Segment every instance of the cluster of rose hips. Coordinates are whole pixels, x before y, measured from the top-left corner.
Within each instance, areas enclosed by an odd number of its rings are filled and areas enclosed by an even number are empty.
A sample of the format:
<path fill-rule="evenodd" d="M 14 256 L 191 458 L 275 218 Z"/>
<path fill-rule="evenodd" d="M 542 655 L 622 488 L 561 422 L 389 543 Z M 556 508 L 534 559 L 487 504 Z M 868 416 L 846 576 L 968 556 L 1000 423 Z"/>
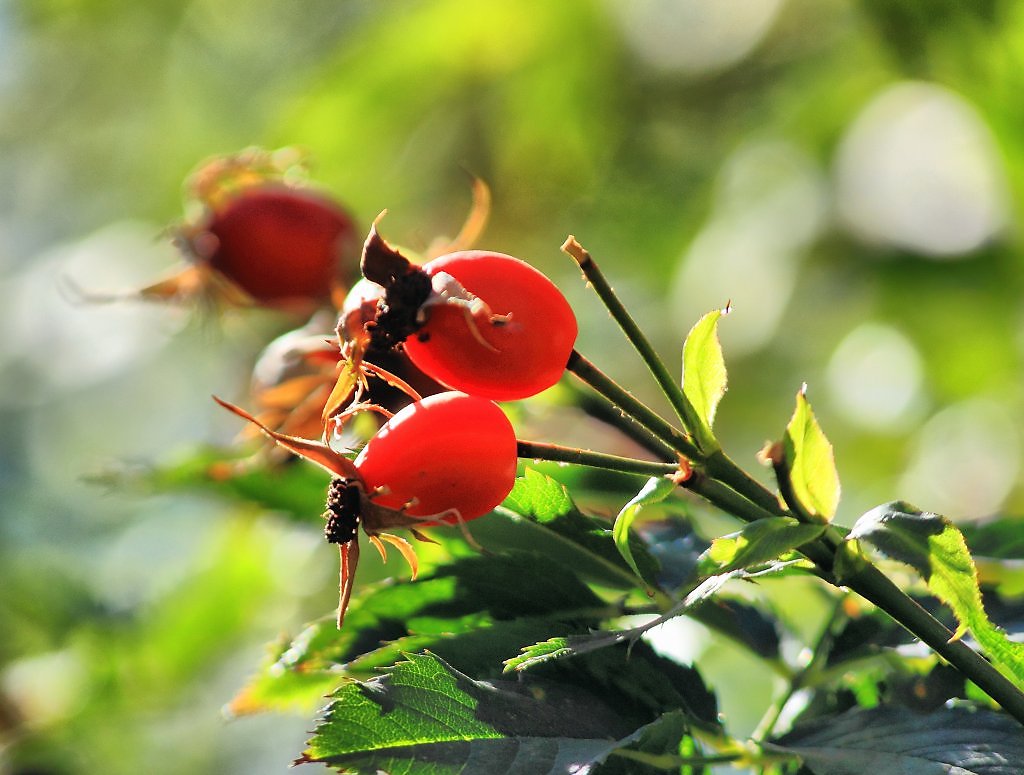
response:
<path fill-rule="evenodd" d="M 510 493 L 516 475 L 518 444 L 512 425 L 496 402 L 527 398 L 553 385 L 562 375 L 576 340 L 577 322 L 567 300 L 548 278 L 523 261 L 501 253 L 455 249 L 419 265 L 383 241 L 374 222 L 359 260 L 362 276 L 341 303 L 335 338 L 303 332 L 290 335 L 284 354 L 291 367 L 273 369 L 266 362 L 256 365 L 258 416 L 216 399 L 269 436 L 278 446 L 320 465 L 332 475 L 325 515 L 327 540 L 339 546 L 341 565 L 339 627 L 346 611 L 359 554 L 358 531 L 360 527 L 384 557 L 386 543 L 397 547 L 416 572 L 416 558 L 409 542 L 387 531 L 406 527 L 418 540 L 428 540 L 417 528 L 439 524 L 459 525 L 471 542 L 465 523 L 490 512 Z M 354 264 L 354 221 L 326 196 L 290 183 L 271 157 L 251 154 L 209 162 L 194 175 L 189 188 L 202 205 L 200 215 L 176 231 L 190 264 L 173 278 L 143 290 L 142 296 L 171 296 L 202 289 L 221 298 L 295 309 L 338 298 L 347 266 Z M 369 410 L 388 418 L 353 460 L 334 448 L 348 419 Z M 396 388 L 408 404 L 395 413 L 382 404 L 370 380 Z M 411 383 L 416 377 L 438 392 L 423 398 Z M 280 365 L 282 346 L 272 356 Z"/>

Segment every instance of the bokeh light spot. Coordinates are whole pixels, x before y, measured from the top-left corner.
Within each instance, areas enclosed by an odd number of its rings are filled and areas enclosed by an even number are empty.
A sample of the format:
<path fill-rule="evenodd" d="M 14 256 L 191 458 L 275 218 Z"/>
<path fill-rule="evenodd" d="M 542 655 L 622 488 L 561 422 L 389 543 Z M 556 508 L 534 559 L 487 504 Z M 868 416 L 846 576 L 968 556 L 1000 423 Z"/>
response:
<path fill-rule="evenodd" d="M 828 383 L 831 397 L 849 421 L 872 430 L 894 432 L 905 430 L 906 422 L 913 418 L 922 401 L 922 360 L 915 347 L 902 333 L 891 327 L 876 323 L 866 323 L 852 330 L 836 348 L 828 367 Z"/>
<path fill-rule="evenodd" d="M 1003 231 L 1007 216 L 1007 188 L 990 132 L 975 109 L 957 94 L 934 84 L 907 81 L 887 88 L 866 106 L 850 128 L 839 149 L 836 172 L 837 204 L 840 216 L 849 229 L 864 240 L 937 257 L 960 256 L 977 248 Z"/>

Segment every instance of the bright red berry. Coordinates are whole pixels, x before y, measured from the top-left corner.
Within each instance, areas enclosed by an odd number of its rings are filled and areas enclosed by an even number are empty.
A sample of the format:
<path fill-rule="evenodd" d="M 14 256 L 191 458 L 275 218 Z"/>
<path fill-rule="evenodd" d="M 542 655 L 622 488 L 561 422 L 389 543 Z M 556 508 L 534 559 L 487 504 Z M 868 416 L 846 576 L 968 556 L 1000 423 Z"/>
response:
<path fill-rule="evenodd" d="M 506 497 L 514 484 L 517 459 L 517 445 L 514 431 L 503 411 L 491 401 L 457 392 L 447 392 L 430 396 L 403 409 L 384 424 L 356 457 L 355 466 L 374 505 L 400 509 L 409 504 L 404 512 L 411 516 L 430 516 L 451 512 L 445 522 L 474 519 L 488 513 Z"/>
<path fill-rule="evenodd" d="M 515 400 L 533 395 L 555 384 L 562 375 L 578 334 L 577 320 L 565 297 L 547 277 L 525 262 L 508 255 L 486 251 L 460 251 L 428 262 L 422 269 L 431 277 L 435 290 L 450 276 L 492 314 L 481 319 L 464 303 L 429 303 L 424 307 L 425 321 L 420 329 L 406 340 L 405 349 L 414 364 L 442 384 L 477 396 L 498 400 Z"/>
<path fill-rule="evenodd" d="M 409 563 L 415 579 L 418 563 L 413 548 L 406 540 L 385 531 L 396 528 L 409 528 L 416 539 L 427 540 L 417 529 L 439 523 L 460 524 L 488 513 L 506 497 L 514 485 L 518 445 L 511 425 L 500 408 L 488 400 L 449 391 L 418 401 L 391 417 L 353 461 L 323 443 L 275 432 L 246 411 L 216 398 L 221 405 L 260 428 L 269 437 L 284 448 L 328 470 L 334 477 L 328 491 L 325 513 L 325 538 L 339 547 L 340 567 L 338 625 L 340 629 L 352 592 L 360 552 L 358 534 L 360 526 L 384 557 L 386 543 L 398 549 Z"/>
<path fill-rule="evenodd" d="M 354 259 L 358 249 L 355 226 L 350 216 L 330 198 L 314 191 L 290 187 L 278 182 L 268 182 L 240 189 L 211 210 L 202 222 L 185 230 L 184 239 L 194 256 L 228 278 L 258 302 L 324 301 L 330 298 L 346 258 Z"/>

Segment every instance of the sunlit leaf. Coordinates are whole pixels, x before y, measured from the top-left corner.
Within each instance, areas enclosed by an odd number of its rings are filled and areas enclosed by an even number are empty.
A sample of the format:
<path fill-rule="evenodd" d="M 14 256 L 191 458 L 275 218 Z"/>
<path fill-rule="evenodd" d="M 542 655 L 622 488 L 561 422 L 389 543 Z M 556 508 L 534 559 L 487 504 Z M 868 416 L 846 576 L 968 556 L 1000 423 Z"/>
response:
<path fill-rule="evenodd" d="M 869 710 L 854 710 L 837 717 L 821 718 L 802 726 L 770 745 L 771 749 L 799 755 L 810 772 L 820 775 L 973 775 L 1015 775 L 1024 761 L 1024 730 L 1012 717 L 989 710 L 974 710 L 962 707 L 946 708 L 927 714 L 916 714 L 904 708 L 883 706 Z"/>
<path fill-rule="evenodd" d="M 747 525 L 739 532 L 714 539 L 711 546 L 700 558 L 698 568 L 702 576 L 755 567 L 779 558 L 821 535 L 826 526 L 804 524 L 791 517 L 775 517 L 758 520 Z"/>
<path fill-rule="evenodd" d="M 632 523 L 646 506 L 661 502 L 676 489 L 677 485 L 670 479 L 663 477 L 651 477 L 637 495 L 624 506 L 615 519 L 612 530 L 615 544 L 622 556 L 637 575 L 642 577 L 642 573 L 634 558 L 632 548 L 638 540 L 631 530 Z"/>
<path fill-rule="evenodd" d="M 728 310 L 727 306 L 724 310 L 715 310 L 704 315 L 689 332 L 684 343 L 682 385 L 684 393 L 701 419 L 710 429 L 713 424 L 718 404 L 727 390 L 727 374 L 722 350 L 717 332 L 718 321 Z"/>
<path fill-rule="evenodd" d="M 830 521 L 834 516 L 839 502 L 840 484 L 832 447 L 818 423 L 802 389 L 796 396 L 796 409 L 786 429 L 784 447 L 789 476 L 794 494 L 801 505 L 811 514 Z"/>
<path fill-rule="evenodd" d="M 300 761 L 322 762 L 341 771 L 376 771 L 431 774 L 468 772 L 587 773 L 616 748 L 631 740 L 633 733 L 614 710 L 581 689 L 547 685 L 538 693 L 522 682 L 476 681 L 431 655 L 410 655 L 408 661 L 397 664 L 380 677 L 341 687 L 325 714 Z"/>
<path fill-rule="evenodd" d="M 870 544 L 890 558 L 911 566 L 924 578 L 930 591 L 952 609 L 959 623 L 957 637 L 969 630 L 989 658 L 996 664 L 1012 672 L 1019 685 L 1024 685 L 1024 645 L 1010 641 L 1002 630 L 991 622 L 983 605 L 973 560 L 961 533 L 953 524 L 938 514 L 923 512 L 904 502 L 897 501 L 877 507 L 861 516 L 847 538 Z"/>
<path fill-rule="evenodd" d="M 527 467 L 524 476 L 517 478 L 512 490 L 503 503 L 504 507 L 521 515 L 530 516 L 540 523 L 546 523 L 575 511 L 575 506 L 565 487 L 553 479 Z"/>

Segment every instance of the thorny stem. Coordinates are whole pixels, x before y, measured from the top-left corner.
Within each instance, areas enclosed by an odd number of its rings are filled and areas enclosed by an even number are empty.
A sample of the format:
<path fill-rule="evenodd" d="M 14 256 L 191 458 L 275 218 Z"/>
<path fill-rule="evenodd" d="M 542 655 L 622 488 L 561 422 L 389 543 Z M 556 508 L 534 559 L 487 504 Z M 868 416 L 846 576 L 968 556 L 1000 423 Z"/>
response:
<path fill-rule="evenodd" d="M 581 465 L 626 473 L 653 476 L 663 476 L 678 473 L 680 469 L 678 464 L 652 462 L 546 443 L 517 440 L 519 458 L 553 461 Z"/>
<path fill-rule="evenodd" d="M 570 235 L 560 249 L 577 261 L 584 275 L 647 366 L 687 432 L 695 437 L 699 448 L 708 453 L 718 449 L 718 442 L 706 427 L 677 381 L 670 373 L 666 366 L 636 322 L 626 309 L 590 254 Z"/>
<path fill-rule="evenodd" d="M 721 449 L 703 459 L 705 468 L 711 476 L 727 484 L 748 499 L 763 509 L 777 516 L 791 516 L 787 510 L 781 505 L 776 495 L 761 484 L 740 467 Z"/>
<path fill-rule="evenodd" d="M 1024 693 L 977 652 L 960 640 L 954 640 L 953 633 L 895 585 L 892 581 L 873 565 L 865 564 L 854 573 L 843 578 L 842 583 L 884 611 L 911 633 L 920 639 L 970 679 L 1020 723 L 1024 726 Z"/>

